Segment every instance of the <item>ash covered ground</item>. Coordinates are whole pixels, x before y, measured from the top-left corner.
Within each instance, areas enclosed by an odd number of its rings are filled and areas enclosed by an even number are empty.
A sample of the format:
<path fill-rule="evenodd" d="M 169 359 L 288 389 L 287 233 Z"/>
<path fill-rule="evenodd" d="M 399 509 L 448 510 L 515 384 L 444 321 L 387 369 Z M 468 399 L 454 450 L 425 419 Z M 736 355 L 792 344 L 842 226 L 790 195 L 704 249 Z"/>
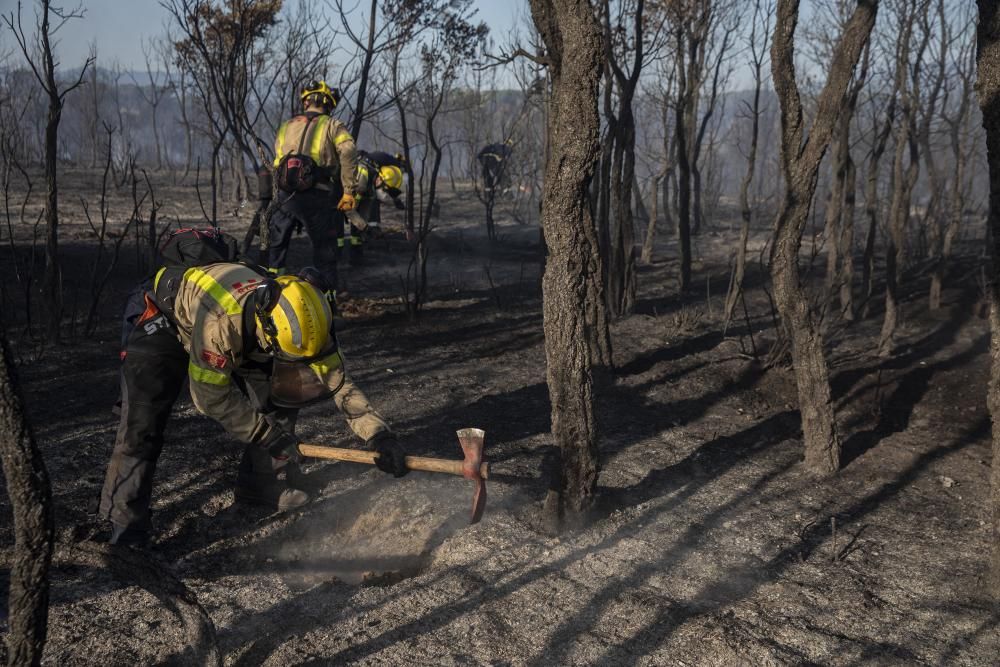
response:
<path fill-rule="evenodd" d="M 985 406 L 988 330 L 977 314 L 974 252 L 952 272 L 943 313 L 926 313 L 924 279 L 912 276 L 901 351 L 889 361 L 874 356 L 880 316 L 830 328 L 832 378 L 848 463 L 837 477 L 819 482 L 800 470 L 801 444 L 793 378 L 789 369 L 765 370 L 753 360 L 746 322 L 736 321 L 724 336 L 721 309 L 736 234 L 725 220 L 696 240 L 698 295 L 678 296 L 673 239 L 664 237 L 653 265 L 641 268 L 638 314 L 612 325 L 617 379 L 598 399 L 602 460 L 599 502 L 589 525 L 554 538 L 540 530 L 537 515 L 547 487 L 542 470 L 551 448 L 540 306 L 538 229 L 501 217 L 501 241 L 491 246 L 484 237 L 479 206 L 471 192 L 445 190 L 430 260 L 430 300 L 419 322 L 407 322 L 398 301 L 410 250 L 398 237 L 369 244 L 365 267 L 342 269 L 349 295 L 339 332 L 350 372 L 417 455 L 459 458 L 456 428 L 482 427 L 493 472 L 486 515 L 480 524 L 468 527 L 472 485 L 459 478 L 415 472 L 398 481 L 364 465 L 316 462 L 306 466 L 316 502 L 288 515 L 232 504 L 238 446 L 183 399 L 174 412 L 156 479 L 157 539 L 148 555 L 109 556 L 86 540 L 98 529 L 90 510 L 101 485 L 117 423 L 110 410 L 117 392 L 118 304 L 136 275 L 126 260 L 109 288 L 97 334 L 40 351 L 23 337 L 17 342 L 23 391 L 51 475 L 61 542 L 54 564 L 47 665 L 200 664 L 217 656 L 230 665 L 340 664 L 922 664 L 991 665 L 1000 653 L 1000 611 L 980 594 L 988 548 L 989 418 Z M 299 436 L 305 441 L 357 446 L 333 408 L 311 407 L 300 418 Z M 755 345 L 764 350 L 774 334 L 760 267 L 750 269 L 747 306 Z M 79 213 L 64 212 L 67 271 L 85 271 L 95 249 Z M 167 218 L 196 221 L 192 188 L 164 187 Z M 6 568 L 14 535 L 4 492 L 0 538 Z M 93 198 L 93 175 L 75 174 L 63 191 Z M 308 241 L 295 240 L 294 264 L 309 263 Z M 242 233 L 249 216 L 224 221 L 223 229 Z"/>

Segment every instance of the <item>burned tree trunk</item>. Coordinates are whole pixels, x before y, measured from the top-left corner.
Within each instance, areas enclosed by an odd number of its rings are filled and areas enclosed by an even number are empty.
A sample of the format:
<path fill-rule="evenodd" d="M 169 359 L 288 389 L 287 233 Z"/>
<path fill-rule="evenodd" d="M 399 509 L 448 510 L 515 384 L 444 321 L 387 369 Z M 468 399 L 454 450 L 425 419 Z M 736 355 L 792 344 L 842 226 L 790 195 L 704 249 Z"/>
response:
<path fill-rule="evenodd" d="M 838 121 L 835 162 L 835 181 L 831 197 L 831 207 L 826 214 L 826 241 L 829 248 L 827 260 L 827 275 L 828 303 L 832 304 L 839 294 L 841 316 L 848 321 L 854 320 L 853 289 L 854 211 L 856 199 L 856 168 L 851 152 L 851 121 L 856 112 L 858 99 L 867 77 L 870 55 L 870 42 L 865 48 L 862 65 L 849 91 L 847 102 Z"/>
<path fill-rule="evenodd" d="M 50 485 L 45 465 L 25 418 L 22 400 L 18 390 L 14 366 L 5 336 L 0 332 L 0 430 L 0 457 L 14 516 L 15 546 L 8 602 L 9 619 L 7 641 L 8 663 L 12 665 L 39 665 L 46 639 L 49 590 L 48 574 L 52 556 L 54 532 Z"/>
<path fill-rule="evenodd" d="M 868 224 L 863 259 L 863 275 L 862 279 L 864 302 L 863 316 L 867 316 L 874 293 L 875 277 L 875 247 L 880 207 L 878 196 L 879 171 L 881 160 L 886 150 L 888 138 L 891 132 L 895 113 L 895 94 L 893 93 L 887 109 L 884 123 L 875 138 L 874 145 L 868 160 L 866 183 L 864 195 L 865 201 L 865 212 Z"/>
<path fill-rule="evenodd" d="M 686 45 L 682 28 L 677 28 L 678 80 L 678 100 L 675 112 L 675 139 L 678 180 L 677 204 L 678 208 L 678 241 L 680 256 L 679 290 L 683 292 L 690 289 L 692 280 L 691 271 L 692 261 L 691 252 L 691 176 L 692 172 L 688 142 L 688 123 L 692 115 L 687 107 L 692 106 L 689 98 L 694 95 L 685 67 Z"/>
<path fill-rule="evenodd" d="M 544 43 L 553 90 L 547 132 L 551 153 L 546 165 L 541 218 L 549 253 L 543 280 L 543 308 L 548 387 L 550 396 L 553 438 L 561 453 L 561 463 L 546 501 L 546 520 L 556 525 L 560 515 L 579 521 L 592 503 L 599 469 L 592 376 L 595 331 L 588 324 L 588 313 L 593 312 L 595 298 L 600 299 L 600 258 L 588 198 L 588 191 L 599 149 L 599 118 L 596 103 L 603 54 L 601 34 L 592 6 L 587 0 L 531 0 L 532 17 Z"/>
<path fill-rule="evenodd" d="M 741 215 L 740 237 L 734 260 L 735 264 L 724 308 L 724 330 L 728 328 L 733 316 L 737 302 L 741 298 L 746 269 L 747 250 L 753 210 L 750 202 L 749 191 L 754 178 L 757 159 L 760 130 L 761 106 L 761 93 L 763 86 L 762 70 L 766 51 L 765 44 L 769 33 L 771 16 L 774 8 L 773 4 L 763 7 L 760 0 L 755 1 L 749 44 L 751 58 L 750 63 L 754 79 L 753 100 L 748 111 L 748 117 L 751 121 L 750 145 L 747 154 L 747 167 L 741 182 L 739 196 Z"/>
<path fill-rule="evenodd" d="M 943 111 L 944 121 L 948 128 L 948 135 L 954 163 L 954 172 L 948 200 L 950 210 L 941 241 L 939 253 L 934 264 L 929 295 L 929 306 L 932 310 L 940 307 L 946 269 L 952 253 L 952 247 L 959 231 L 964 215 L 966 196 L 966 184 L 968 161 L 970 154 L 970 113 L 972 105 L 975 79 L 975 46 L 971 44 L 967 51 L 956 58 L 956 74 L 960 82 L 957 89 L 959 107 L 952 113 L 948 113 L 945 105 Z"/>
<path fill-rule="evenodd" d="M 660 111 L 663 130 L 664 163 L 662 169 L 654 176 L 652 186 L 652 205 L 640 256 L 640 263 L 647 265 L 652 263 L 656 237 L 657 219 L 661 210 L 660 203 L 660 188 L 662 183 L 663 198 L 662 211 L 669 231 L 671 220 L 668 182 L 671 178 L 673 170 L 673 155 L 671 135 L 669 129 L 669 118 L 670 106 L 668 101 L 672 94 L 674 86 L 674 76 L 667 77 L 666 90 Z"/>
<path fill-rule="evenodd" d="M 989 170 L 990 194 L 989 216 L 990 250 L 992 264 L 989 292 L 990 297 L 991 363 L 988 402 L 993 425 L 992 431 L 991 506 L 994 543 L 991 565 L 991 590 L 995 596 L 1000 597 L 1000 7 L 995 0 L 977 0 L 979 15 L 977 36 L 978 94 L 987 141 L 987 155 Z"/>
<path fill-rule="evenodd" d="M 824 475 L 839 469 L 841 443 L 837 432 L 822 334 L 816 316 L 799 276 L 799 251 L 818 177 L 819 167 L 830 140 L 837 119 L 843 109 L 847 87 L 875 21 L 877 5 L 869 0 L 860 1 L 846 26 L 834 53 L 826 83 L 818 98 L 815 122 L 804 140 L 803 111 L 794 69 L 794 37 L 799 11 L 799 0 L 779 0 L 771 54 L 774 87 L 781 107 L 781 162 L 786 184 L 784 198 L 777 217 L 771 267 L 776 302 L 786 334 L 791 340 L 805 448 L 805 465 L 810 470 Z"/>
<path fill-rule="evenodd" d="M 46 225 L 45 268 L 42 284 L 47 310 L 46 338 L 52 342 L 58 342 L 62 313 L 61 269 L 58 250 L 58 201 L 57 180 L 58 130 L 65 98 L 71 92 L 84 83 L 88 69 L 97 58 L 94 53 L 86 60 L 75 82 L 60 89 L 56 76 L 57 62 L 51 37 L 68 21 L 82 16 L 80 9 L 70 11 L 52 7 L 49 0 L 41 0 L 35 35 L 28 35 L 23 29 L 20 3 L 16 12 L 3 16 L 3 21 L 11 31 L 26 61 L 46 96 L 48 104 L 44 138 L 44 167 L 47 190 L 44 208 Z"/>
<path fill-rule="evenodd" d="M 47 310 L 46 337 L 50 342 L 57 342 L 59 338 L 62 312 L 61 266 L 58 249 L 58 192 L 57 169 L 58 129 L 61 117 L 62 105 L 57 95 L 51 95 L 45 133 L 44 165 L 46 188 L 44 215 L 46 223 L 45 266 L 42 282 L 42 291 L 44 295 Z"/>
<path fill-rule="evenodd" d="M 605 19 L 604 34 L 607 64 L 612 76 L 605 84 L 610 88 L 614 83 L 618 90 L 618 113 L 613 123 L 609 117 L 609 134 L 613 134 L 614 148 L 611 164 L 611 211 L 613 216 L 610 228 L 610 245 L 608 249 L 606 293 L 609 315 L 613 317 L 622 317 L 633 312 L 636 296 L 636 259 L 634 245 L 634 224 L 631 204 L 635 179 L 635 122 L 633 102 L 643 65 L 643 23 L 644 0 L 637 0 L 634 10 L 634 47 L 632 68 L 626 73 L 616 59 L 611 34 L 609 1 L 605 0 L 603 14 Z M 628 53 L 622 55 L 623 62 Z"/>
<path fill-rule="evenodd" d="M 913 189 L 917 181 L 920 166 L 917 122 L 918 106 L 922 103 L 920 95 L 921 61 L 930 36 L 925 31 L 911 61 L 910 45 L 917 16 L 926 10 L 926 4 L 912 0 L 899 12 L 901 28 L 896 55 L 896 87 L 901 115 L 897 128 L 892 182 L 893 190 L 890 204 L 888 244 L 886 250 L 886 287 L 885 312 L 878 345 L 879 356 L 890 357 L 893 351 L 895 333 L 902 317 L 900 287 L 904 269 L 906 228 L 910 217 Z M 904 159 L 907 155 L 909 160 L 904 169 Z"/>

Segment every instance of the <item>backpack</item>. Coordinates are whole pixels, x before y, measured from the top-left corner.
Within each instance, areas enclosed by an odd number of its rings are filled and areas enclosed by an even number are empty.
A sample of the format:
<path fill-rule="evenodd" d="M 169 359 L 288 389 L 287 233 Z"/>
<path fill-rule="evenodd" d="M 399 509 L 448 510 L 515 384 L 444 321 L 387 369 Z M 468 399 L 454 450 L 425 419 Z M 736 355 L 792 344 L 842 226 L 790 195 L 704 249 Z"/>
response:
<path fill-rule="evenodd" d="M 215 228 L 203 229 L 185 228 L 174 231 L 167 237 L 160 250 L 164 265 L 169 268 L 186 268 L 222 262 L 235 262 L 239 259 L 238 243 L 235 238 Z"/>
<path fill-rule="evenodd" d="M 282 157 L 275 171 L 276 183 L 279 189 L 287 193 L 302 192 L 313 188 L 326 173 L 310 155 L 302 153 L 307 138 L 311 139 L 310 129 L 317 115 L 306 115 L 307 122 L 302 134 L 297 150 Z"/>
<path fill-rule="evenodd" d="M 174 301 L 186 270 L 195 267 L 224 262 L 240 262 L 237 239 L 214 228 L 202 229 L 186 228 L 173 231 L 161 247 L 160 252 L 163 262 L 163 268 L 157 274 L 156 282 L 150 284 L 149 292 L 153 297 L 159 309 L 172 323 L 174 319 Z M 262 274 L 263 270 L 250 266 Z"/>

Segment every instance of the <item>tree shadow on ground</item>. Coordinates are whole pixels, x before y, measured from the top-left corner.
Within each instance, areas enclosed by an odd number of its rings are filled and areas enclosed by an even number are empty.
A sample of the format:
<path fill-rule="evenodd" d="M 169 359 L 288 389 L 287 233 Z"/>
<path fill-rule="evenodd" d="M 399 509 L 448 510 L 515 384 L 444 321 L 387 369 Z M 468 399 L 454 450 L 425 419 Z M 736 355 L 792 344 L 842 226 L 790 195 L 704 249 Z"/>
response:
<path fill-rule="evenodd" d="M 696 598 L 704 603 L 671 608 L 658 614 L 631 637 L 609 649 L 599 662 L 619 664 L 635 664 L 641 655 L 651 653 L 661 646 L 681 625 L 695 617 L 707 615 L 747 597 L 763 584 L 776 581 L 792 565 L 807 559 L 830 536 L 825 522 L 817 522 L 800 535 L 801 541 L 785 547 L 764 563 L 755 562 L 730 568 L 699 592 Z M 982 418 L 956 440 L 923 453 L 896 477 L 851 505 L 847 510 L 837 513 L 847 523 L 859 521 L 916 480 L 932 463 L 950 454 L 960 451 L 987 436 L 989 432 L 989 419 Z M 558 647 L 552 642 L 544 654 L 551 657 L 553 650 L 563 654 L 568 647 Z M 668 560 L 648 567 L 649 573 L 666 566 Z"/>
<path fill-rule="evenodd" d="M 878 423 L 871 429 L 855 432 L 844 443 L 842 451 L 842 467 L 848 465 L 889 436 L 906 430 L 909 426 L 914 410 L 929 390 L 931 381 L 936 374 L 959 368 L 985 352 L 988 345 L 988 336 L 984 335 L 978 339 L 964 351 L 928 365 L 914 367 L 894 380 L 896 388 L 879 409 Z"/>
<path fill-rule="evenodd" d="M 995 633 L 1000 625 L 1000 611 L 995 611 L 971 632 L 964 636 L 956 638 L 950 643 L 940 659 L 939 664 L 945 665 L 950 664 L 955 664 L 962 650 L 973 645 L 980 638 L 991 633 Z"/>
<path fill-rule="evenodd" d="M 625 641 L 610 648 L 598 662 L 632 664 L 654 652 L 684 623 L 697 616 L 708 615 L 749 595 L 762 584 L 777 580 L 788 567 L 809 557 L 828 537 L 827 527 L 821 521 L 800 535 L 801 540 L 782 549 L 763 564 L 755 559 L 729 569 L 699 592 L 696 605 L 671 604 Z M 621 491 L 617 500 L 612 495 L 603 510 L 649 498 L 664 497 L 656 511 L 672 512 L 709 480 L 717 478 L 726 471 L 709 465 L 713 461 L 729 468 L 786 438 L 791 431 L 798 429 L 798 413 L 786 412 L 756 426 L 743 432 L 703 446 L 705 462 L 698 462 L 699 451 L 669 470 L 654 472 L 634 488 Z M 332 660 L 361 660 L 399 642 L 417 632 L 427 632 L 442 627 L 460 615 L 514 591 L 638 532 L 649 516 L 643 513 L 624 523 L 595 546 L 577 550 L 544 568 L 535 568 L 510 579 L 498 577 L 492 582 L 479 582 L 480 588 L 460 600 L 440 605 L 418 619 L 360 642 L 332 656 L 305 664 L 320 664 Z M 677 548 L 633 573 L 624 581 L 619 577 L 598 592 L 584 615 L 561 624 L 546 647 L 535 658 L 534 664 L 555 664 L 571 650 L 575 636 L 589 631 L 584 626 L 601 618 L 600 607 L 613 601 L 624 587 L 640 585 L 650 576 L 676 563 L 676 559 L 694 551 L 713 523 L 720 524 L 725 515 L 751 499 L 755 493 L 796 464 L 797 455 L 759 477 L 745 493 L 711 512 L 709 521 L 699 521 L 679 537 Z M 983 419 L 957 440 L 924 453 L 895 478 L 856 502 L 846 512 L 837 512 L 847 523 L 859 521 L 914 481 L 930 464 L 983 438 L 988 432 L 988 420 Z M 734 458 L 734 444 L 749 443 L 750 448 Z M 882 644 L 872 649 L 885 652 L 889 647 Z M 664 486 L 674 485 L 674 493 Z"/>
<path fill-rule="evenodd" d="M 798 430 L 798 418 L 794 413 L 784 413 L 753 427 L 746 432 L 707 443 L 680 462 L 661 471 L 654 471 L 642 482 L 627 490 L 601 490 L 609 496 L 597 509 L 596 518 L 606 517 L 613 510 L 627 504 L 640 503 L 654 497 L 664 497 L 655 510 L 662 513 L 674 511 L 708 482 L 739 463 L 785 439 L 788 433 Z M 536 567 L 511 578 L 502 573 L 489 581 L 476 581 L 476 590 L 458 601 L 441 605 L 415 620 L 347 648 L 338 654 L 304 664 L 325 664 L 360 660 L 408 638 L 414 632 L 427 632 L 441 627 L 461 615 L 479 608 L 485 603 L 498 599 L 551 574 L 560 571 L 591 554 L 638 533 L 649 518 L 647 513 L 640 514 L 624 522 L 596 545 L 577 550 L 544 567 Z M 754 487 L 759 488 L 798 462 L 797 456 L 776 470 L 768 473 Z M 621 590 L 617 586 L 608 588 L 608 597 L 612 598 Z M 701 449 L 706 461 L 697 461 Z M 753 492 L 752 488 L 744 496 L 748 499 Z M 702 522 L 696 530 L 705 530 Z M 692 470 L 702 472 L 692 476 Z M 471 573 L 465 572 L 465 577 L 472 577 Z M 709 467 L 716 464 L 723 469 Z"/>
<path fill-rule="evenodd" d="M 679 344 L 671 346 L 664 346 L 652 351 L 636 356 L 628 362 L 619 366 L 615 373 L 618 377 L 642 374 L 650 370 L 658 364 L 709 351 L 718 346 L 724 340 L 721 331 L 708 331 L 692 338 L 685 338 Z"/>
<path fill-rule="evenodd" d="M 867 377 L 882 372 L 907 368 L 923 359 L 930 357 L 955 343 L 959 335 L 973 315 L 972 307 L 972 293 L 967 290 L 962 294 L 958 304 L 951 309 L 952 315 L 912 343 L 899 346 L 891 357 L 866 366 L 859 366 L 834 373 L 831 378 L 831 388 L 833 397 L 842 407 L 852 401 L 857 394 L 850 391 L 858 382 Z"/>

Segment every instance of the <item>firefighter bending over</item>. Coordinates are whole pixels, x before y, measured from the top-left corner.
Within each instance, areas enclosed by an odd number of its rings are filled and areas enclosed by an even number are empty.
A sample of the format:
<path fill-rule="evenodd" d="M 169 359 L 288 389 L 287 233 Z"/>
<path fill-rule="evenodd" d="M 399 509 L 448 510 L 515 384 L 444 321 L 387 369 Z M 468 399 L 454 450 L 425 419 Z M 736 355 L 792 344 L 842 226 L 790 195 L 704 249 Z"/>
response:
<path fill-rule="evenodd" d="M 477 154 L 477 158 L 482 168 L 482 175 L 484 188 L 491 191 L 508 187 L 507 168 L 512 151 L 513 139 L 508 139 L 504 142 L 487 145 Z"/>
<path fill-rule="evenodd" d="M 381 218 L 381 204 L 391 202 L 398 211 L 406 208 L 401 199 L 403 184 L 403 170 L 406 166 L 405 158 L 400 155 L 393 155 L 383 152 L 374 152 L 358 151 L 357 184 L 357 212 L 367 224 L 366 230 L 370 233 L 376 233 L 380 230 Z M 343 236 L 338 239 L 338 251 L 346 242 L 349 246 L 348 260 L 350 264 L 357 264 L 363 260 L 363 250 L 364 238 L 361 230 L 352 222 L 348 221 L 349 229 L 346 240 Z"/>
<path fill-rule="evenodd" d="M 164 430 L 174 402 L 187 378 L 195 408 L 219 422 L 230 434 L 246 444 L 237 477 L 236 499 L 286 510 L 306 504 L 310 495 L 296 487 L 298 442 L 293 432 L 299 406 L 331 399 L 355 434 L 378 452 L 377 466 L 398 477 L 406 473 L 403 449 L 385 421 L 347 374 L 334 331 L 331 308 L 316 270 L 306 269 L 299 275 L 273 279 L 244 264 L 224 262 L 188 268 L 164 268 L 157 273 L 150 290 L 140 294 L 146 310 L 136 319 L 123 354 L 123 398 L 120 424 L 101 499 L 100 518 L 111 521 L 111 543 L 147 543 L 152 527 L 150 507 L 154 470 L 164 442 Z"/>

